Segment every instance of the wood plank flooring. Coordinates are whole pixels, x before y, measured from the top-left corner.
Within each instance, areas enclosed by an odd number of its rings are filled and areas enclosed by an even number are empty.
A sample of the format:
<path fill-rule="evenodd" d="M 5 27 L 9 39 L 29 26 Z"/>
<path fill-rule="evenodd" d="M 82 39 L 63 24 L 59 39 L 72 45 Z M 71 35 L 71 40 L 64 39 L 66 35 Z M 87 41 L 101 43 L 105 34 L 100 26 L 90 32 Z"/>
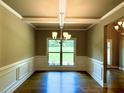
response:
<path fill-rule="evenodd" d="M 124 93 L 124 74 L 123 76 L 124 72 L 120 71 L 118 73 L 118 70 L 113 71 L 109 70 L 108 73 L 109 74 L 111 74 L 112 75 L 108 77 L 108 88 L 103 88 L 96 83 L 96 81 L 91 78 L 88 74 L 79 72 L 36 72 L 24 83 L 13 93 Z M 116 75 L 118 76 L 113 76 Z"/>
<path fill-rule="evenodd" d="M 123 71 L 116 69 L 111 69 L 107 71 L 107 83 L 108 81 L 107 85 L 108 89 L 113 91 L 113 93 L 124 93 L 124 71 Z"/>

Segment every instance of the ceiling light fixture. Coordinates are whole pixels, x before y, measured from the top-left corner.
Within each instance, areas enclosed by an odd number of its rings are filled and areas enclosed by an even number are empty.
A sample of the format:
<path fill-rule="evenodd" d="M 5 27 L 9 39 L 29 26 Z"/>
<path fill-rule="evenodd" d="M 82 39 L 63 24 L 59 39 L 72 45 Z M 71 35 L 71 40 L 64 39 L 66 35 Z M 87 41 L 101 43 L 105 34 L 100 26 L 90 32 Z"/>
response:
<path fill-rule="evenodd" d="M 59 19 L 60 33 L 60 38 L 59 38 L 62 42 L 63 39 L 66 40 L 71 38 L 71 35 L 67 32 L 63 32 L 64 24 L 65 13 L 66 5 L 66 0 L 59 0 Z M 58 33 L 56 32 L 52 32 L 52 37 L 53 39 L 57 39 L 57 37 Z"/>
<path fill-rule="evenodd" d="M 116 31 L 123 30 L 124 30 L 124 19 L 121 20 L 116 23 L 118 24 L 114 26 L 114 28 Z"/>

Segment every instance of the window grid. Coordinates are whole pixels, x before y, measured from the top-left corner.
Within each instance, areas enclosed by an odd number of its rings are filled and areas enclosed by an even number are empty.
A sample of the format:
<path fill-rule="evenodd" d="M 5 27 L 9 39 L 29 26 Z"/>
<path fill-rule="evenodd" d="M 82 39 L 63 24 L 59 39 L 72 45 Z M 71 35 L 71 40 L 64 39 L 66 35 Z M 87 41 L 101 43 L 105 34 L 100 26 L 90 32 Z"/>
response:
<path fill-rule="evenodd" d="M 63 61 L 61 65 L 60 58 L 61 56 L 58 59 L 59 60 L 59 65 L 57 61 L 56 62 L 53 62 L 54 63 L 50 62 L 50 54 L 59 53 L 60 54 L 61 53 L 61 49 L 60 52 L 57 51 L 57 52 L 49 52 L 50 50 L 49 50 L 49 41 L 48 41 L 48 64 L 49 64 L 49 66 L 61 66 L 62 65 L 62 66 L 73 66 L 74 65 L 74 61 L 75 61 L 75 40 L 72 40 L 73 43 L 73 47 L 72 48 L 73 48 L 73 52 L 66 52 L 62 50 L 62 59 Z M 67 58 L 70 57 L 71 61 L 68 61 L 68 59 Z M 57 57 L 55 57 L 55 60 L 57 59 Z M 65 60 L 69 62 L 66 62 L 64 61 Z M 49 40 L 52 40 L 52 39 L 49 39 Z M 65 46 L 64 48 L 66 48 Z M 71 61 L 73 61 L 72 63 Z M 64 55 L 67 55 L 67 56 Z M 72 60 L 71 57 L 72 57 Z M 69 56 L 67 57 L 67 56 Z M 64 58 L 66 58 L 64 59 Z M 60 46 L 59 46 L 60 47 Z M 62 47 L 63 48 L 63 47 Z M 60 48 L 59 48 L 60 49 Z M 54 59 L 54 58 L 53 58 Z M 57 63 L 57 64 L 56 64 Z"/>

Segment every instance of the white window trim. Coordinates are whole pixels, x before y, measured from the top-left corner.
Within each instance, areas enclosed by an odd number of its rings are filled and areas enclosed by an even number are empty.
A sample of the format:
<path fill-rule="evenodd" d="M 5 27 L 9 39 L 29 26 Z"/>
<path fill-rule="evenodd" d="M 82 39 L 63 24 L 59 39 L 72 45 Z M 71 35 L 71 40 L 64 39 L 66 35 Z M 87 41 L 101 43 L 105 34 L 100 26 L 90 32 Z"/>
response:
<path fill-rule="evenodd" d="M 47 47 L 46 53 L 47 57 L 47 66 L 50 67 L 74 67 L 76 64 L 76 40 L 78 39 L 74 38 L 68 39 L 70 40 L 74 40 L 74 65 L 73 66 L 65 65 L 54 66 L 50 66 L 48 62 L 49 61 L 49 57 L 48 46 L 48 41 L 54 39 L 52 38 L 47 38 L 46 42 L 47 42 L 46 48 Z M 58 37 L 57 39 L 59 39 Z"/>

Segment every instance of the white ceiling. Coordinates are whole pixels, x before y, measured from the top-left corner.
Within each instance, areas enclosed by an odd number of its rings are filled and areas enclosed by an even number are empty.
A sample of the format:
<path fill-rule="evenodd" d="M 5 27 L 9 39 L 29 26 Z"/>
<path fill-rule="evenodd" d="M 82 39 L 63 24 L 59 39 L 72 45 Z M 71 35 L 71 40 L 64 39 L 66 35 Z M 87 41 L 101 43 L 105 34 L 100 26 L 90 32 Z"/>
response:
<path fill-rule="evenodd" d="M 95 23 L 97 23 L 99 19 L 107 13 L 118 5 L 122 2 L 124 1 L 124 0 L 66 0 L 66 6 L 65 23 L 66 23 L 64 29 L 86 29 L 88 28 Z M 58 16 L 59 8 L 58 8 L 59 3 L 58 1 L 60 0 L 2 0 L 17 12 L 22 15 L 24 19 L 23 20 L 30 23 L 36 27 L 41 28 L 47 28 L 51 29 L 51 27 L 57 29 L 58 29 Z"/>

